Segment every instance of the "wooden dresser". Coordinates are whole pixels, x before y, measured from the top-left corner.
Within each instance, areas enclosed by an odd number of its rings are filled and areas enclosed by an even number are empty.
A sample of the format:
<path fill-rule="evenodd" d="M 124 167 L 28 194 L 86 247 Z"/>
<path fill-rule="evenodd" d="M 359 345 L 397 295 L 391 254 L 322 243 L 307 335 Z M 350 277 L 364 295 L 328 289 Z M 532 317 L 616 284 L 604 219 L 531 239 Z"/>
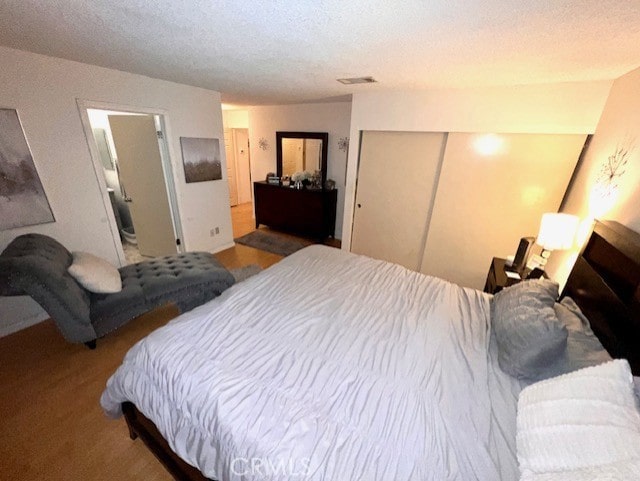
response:
<path fill-rule="evenodd" d="M 269 184 L 263 181 L 254 183 L 254 190 L 256 229 L 260 224 L 309 237 L 321 239 L 334 236 L 335 228 L 337 197 L 337 190 L 324 190 L 300 189 Z"/>

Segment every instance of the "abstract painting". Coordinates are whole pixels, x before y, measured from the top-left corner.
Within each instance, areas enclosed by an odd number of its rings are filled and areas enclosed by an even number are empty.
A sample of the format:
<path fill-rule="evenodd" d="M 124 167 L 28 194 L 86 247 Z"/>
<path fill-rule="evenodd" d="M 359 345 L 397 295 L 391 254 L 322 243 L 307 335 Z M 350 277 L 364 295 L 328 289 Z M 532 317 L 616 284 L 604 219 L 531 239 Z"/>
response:
<path fill-rule="evenodd" d="M 199 182 L 222 179 L 222 174 L 220 144 L 219 139 L 196 138 L 180 137 L 181 144 L 186 183 Z"/>
<path fill-rule="evenodd" d="M 16 109 L 0 109 L 0 231 L 20 227 L 51 222 L 55 220 L 38 174 L 17 113 Z"/>

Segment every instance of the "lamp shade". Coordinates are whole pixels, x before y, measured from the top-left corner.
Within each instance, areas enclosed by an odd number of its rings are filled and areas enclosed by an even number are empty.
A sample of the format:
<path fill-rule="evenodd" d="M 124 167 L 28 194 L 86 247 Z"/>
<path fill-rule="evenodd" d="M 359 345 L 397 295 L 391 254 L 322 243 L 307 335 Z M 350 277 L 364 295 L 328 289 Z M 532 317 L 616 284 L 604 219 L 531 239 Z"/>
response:
<path fill-rule="evenodd" d="M 539 231 L 536 242 L 546 250 L 562 250 L 569 249 L 573 246 L 576 232 L 579 224 L 579 218 L 573 215 L 558 213 L 545 213 L 542 217 Z"/>

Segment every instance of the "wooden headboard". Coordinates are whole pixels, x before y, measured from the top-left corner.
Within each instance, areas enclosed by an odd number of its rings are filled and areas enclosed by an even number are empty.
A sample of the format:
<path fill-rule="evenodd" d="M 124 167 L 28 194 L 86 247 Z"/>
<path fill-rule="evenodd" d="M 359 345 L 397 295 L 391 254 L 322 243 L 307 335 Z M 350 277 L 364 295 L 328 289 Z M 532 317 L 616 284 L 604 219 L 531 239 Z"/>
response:
<path fill-rule="evenodd" d="M 598 221 L 595 226 L 593 233 L 580 254 L 564 288 L 562 295 L 572 297 L 589 320 L 593 331 L 613 358 L 627 358 L 635 375 L 640 377 L 640 235 L 619 223 L 611 221 Z"/>

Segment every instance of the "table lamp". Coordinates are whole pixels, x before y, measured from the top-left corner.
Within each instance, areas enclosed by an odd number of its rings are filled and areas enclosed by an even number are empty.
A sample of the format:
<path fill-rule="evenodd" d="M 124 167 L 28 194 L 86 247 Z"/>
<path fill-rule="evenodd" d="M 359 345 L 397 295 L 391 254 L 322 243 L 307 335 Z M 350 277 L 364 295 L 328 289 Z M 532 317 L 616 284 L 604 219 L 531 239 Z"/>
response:
<path fill-rule="evenodd" d="M 544 213 L 542 218 L 538 235 L 535 242 L 543 248 L 541 255 L 543 260 L 540 267 L 544 268 L 552 250 L 565 250 L 573 247 L 575 238 L 579 223 L 579 218 L 574 215 L 559 213 Z"/>

